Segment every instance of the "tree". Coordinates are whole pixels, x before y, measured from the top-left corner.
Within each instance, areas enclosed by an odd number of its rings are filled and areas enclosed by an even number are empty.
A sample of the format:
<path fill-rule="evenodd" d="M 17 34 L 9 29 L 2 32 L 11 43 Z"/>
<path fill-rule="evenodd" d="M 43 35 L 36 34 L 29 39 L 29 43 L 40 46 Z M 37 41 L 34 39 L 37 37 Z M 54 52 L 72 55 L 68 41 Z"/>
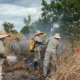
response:
<path fill-rule="evenodd" d="M 17 30 L 12 30 L 11 32 L 15 34 L 19 33 L 18 32 Z"/>
<path fill-rule="evenodd" d="M 31 15 L 28 15 L 28 19 L 24 18 L 24 23 L 25 25 L 20 32 L 24 34 L 29 34 L 30 29 L 29 31 L 29 29 L 31 21 Z"/>
<path fill-rule="evenodd" d="M 62 32 L 66 32 L 65 33 L 69 38 L 72 43 L 74 40 L 79 40 L 80 38 L 79 34 L 80 36 L 80 0 L 63 0 L 61 1 L 62 7 L 62 19 L 61 17 L 62 24 L 60 25 Z"/>
<path fill-rule="evenodd" d="M 60 20 L 61 11 L 57 10 L 57 8 L 61 8 L 61 4 L 60 3 L 55 1 L 56 0 L 51 0 L 50 4 L 49 4 L 44 0 L 42 0 L 42 4 L 43 6 L 41 10 L 42 10 L 42 13 L 40 18 L 39 19 L 40 22 L 44 24 L 45 24 L 46 28 L 50 31 L 49 32 L 52 30 L 50 29 L 54 27 L 52 26 L 56 23 L 60 24 L 61 21 Z"/>
<path fill-rule="evenodd" d="M 71 39 L 71 35 L 72 35 L 76 36 L 80 34 L 79 31 L 80 33 L 79 29 L 80 31 L 79 26 L 80 28 L 80 0 L 51 0 L 49 4 L 44 0 L 42 0 L 42 4 L 43 6 L 41 10 L 42 10 L 42 13 L 40 19 L 39 17 L 39 21 L 45 24 L 49 24 L 49 30 L 54 27 L 52 26 L 56 23 L 58 23 L 60 27 L 57 29 L 58 32 L 63 33 L 65 33 L 63 34 L 69 36 L 72 41 L 74 39 Z M 76 31 L 76 35 L 75 33 Z"/>
<path fill-rule="evenodd" d="M 30 31 L 31 33 L 35 33 L 38 28 L 38 27 L 36 23 L 37 22 L 35 22 L 31 24 L 30 27 Z"/>
<path fill-rule="evenodd" d="M 37 29 L 38 30 L 39 30 L 45 33 L 49 34 L 49 25 L 47 25 L 43 23 L 39 22 L 41 21 L 37 21 L 33 23 L 30 25 L 30 31 L 31 33 L 35 33 Z"/>
<path fill-rule="evenodd" d="M 9 22 L 5 22 L 7 21 L 3 22 L 2 26 L 3 24 L 3 29 L 7 31 L 5 32 L 9 32 L 8 33 L 12 31 L 14 27 L 14 24 Z"/>

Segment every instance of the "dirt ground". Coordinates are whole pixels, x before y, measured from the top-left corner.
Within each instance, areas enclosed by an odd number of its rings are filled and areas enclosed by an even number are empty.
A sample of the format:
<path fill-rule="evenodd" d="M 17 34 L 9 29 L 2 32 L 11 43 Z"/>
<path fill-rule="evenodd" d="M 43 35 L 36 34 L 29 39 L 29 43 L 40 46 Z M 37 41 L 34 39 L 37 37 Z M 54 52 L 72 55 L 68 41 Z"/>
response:
<path fill-rule="evenodd" d="M 3 67 L 3 80 L 15 80 L 13 79 L 18 80 L 45 80 L 43 79 L 42 78 L 42 66 L 39 66 L 37 70 L 34 69 L 33 66 L 34 65 L 28 66 L 29 62 L 31 59 L 31 57 L 25 58 L 25 56 L 24 58 L 25 54 L 24 55 L 24 56 L 22 54 L 20 54 L 20 55 L 16 57 L 20 58 L 14 62 L 9 62 L 5 61 Z M 21 60 L 20 61 L 20 59 L 21 59 Z"/>
<path fill-rule="evenodd" d="M 40 63 L 38 68 L 37 69 L 36 71 L 34 68 L 32 63 L 32 65 L 28 65 L 33 62 L 34 57 L 34 53 L 30 53 L 30 52 L 28 49 L 27 52 L 17 52 L 15 53 L 11 51 L 6 49 L 7 51 L 8 53 L 9 51 L 8 55 L 12 55 L 10 54 L 11 52 L 13 56 L 13 54 L 17 56 L 17 60 L 14 62 L 10 62 L 9 60 L 5 60 L 3 66 L 3 80 L 44 80 L 43 75 L 43 68 L 42 63 Z"/>

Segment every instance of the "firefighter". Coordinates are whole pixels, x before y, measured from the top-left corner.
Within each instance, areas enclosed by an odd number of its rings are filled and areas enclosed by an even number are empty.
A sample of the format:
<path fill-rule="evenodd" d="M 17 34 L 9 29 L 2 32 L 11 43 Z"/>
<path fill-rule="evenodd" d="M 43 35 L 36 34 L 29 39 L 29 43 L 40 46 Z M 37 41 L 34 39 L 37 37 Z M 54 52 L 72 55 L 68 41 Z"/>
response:
<path fill-rule="evenodd" d="M 10 35 L 6 34 L 5 30 L 0 30 L 0 80 L 2 79 L 2 68 L 3 60 L 6 59 L 7 59 L 5 52 L 5 49 L 3 43 L 4 39 L 8 36 Z"/>
<path fill-rule="evenodd" d="M 47 47 L 44 60 L 43 73 L 45 79 L 47 76 L 47 70 L 49 61 L 51 61 L 51 68 L 50 66 L 51 72 L 53 71 L 54 73 L 56 70 L 56 59 L 55 61 L 56 53 L 57 49 L 59 45 L 59 41 L 57 41 L 61 38 L 59 34 L 57 33 L 56 32 L 55 36 L 48 39 L 47 38 L 47 42 L 46 40 Z"/>
<path fill-rule="evenodd" d="M 15 36 L 15 40 L 20 41 L 20 32 Z"/>
<path fill-rule="evenodd" d="M 40 47 L 43 43 L 42 39 L 41 41 L 41 35 L 44 33 L 38 30 L 37 32 L 36 30 L 36 34 L 34 38 L 34 39 L 36 43 L 35 47 L 35 51 L 34 58 L 35 56 L 34 61 L 34 68 L 37 69 L 38 64 L 40 61 L 41 57 L 40 52 L 41 48 Z"/>
<path fill-rule="evenodd" d="M 45 32 L 42 36 L 42 41 L 45 42 L 47 38 L 46 33 Z"/>

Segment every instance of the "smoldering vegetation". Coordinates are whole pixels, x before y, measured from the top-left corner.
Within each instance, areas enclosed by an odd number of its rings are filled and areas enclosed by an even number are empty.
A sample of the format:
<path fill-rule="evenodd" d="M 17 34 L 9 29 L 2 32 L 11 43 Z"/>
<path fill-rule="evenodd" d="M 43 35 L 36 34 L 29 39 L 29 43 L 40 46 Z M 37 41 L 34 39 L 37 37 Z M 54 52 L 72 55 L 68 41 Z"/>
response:
<path fill-rule="evenodd" d="M 29 45 L 30 41 L 26 39 L 19 39 L 21 40 L 14 42 L 16 41 L 12 42 L 8 42 L 6 46 L 7 46 L 12 50 L 10 51 L 15 51 L 16 53 L 16 51 L 20 52 L 25 51 L 28 49 L 29 51 Z"/>
<path fill-rule="evenodd" d="M 3 68 L 3 80 L 15 80 L 13 79 L 18 80 L 45 80 L 43 77 L 43 62 L 46 46 L 42 45 L 44 46 L 41 46 L 41 62 L 38 67 L 37 70 L 34 69 L 33 64 L 29 65 L 29 64 L 33 62 L 34 57 L 34 53 L 31 53 L 29 49 L 29 46 L 30 40 L 29 40 L 26 37 L 22 38 L 21 38 L 19 42 L 15 41 L 10 39 L 10 42 L 8 38 L 8 40 L 5 46 L 5 48 L 7 55 L 9 59 L 4 61 Z M 49 80 L 54 80 L 52 79 L 57 80 L 79 80 L 80 78 L 80 60 L 79 62 L 80 56 L 78 55 L 77 54 L 75 50 L 75 46 L 74 48 L 71 43 L 66 39 L 64 39 L 62 40 L 64 41 L 60 40 L 60 44 L 59 48 L 57 52 L 56 60 L 57 70 L 55 74 L 50 75 L 50 62 L 49 64 L 48 73 L 48 77 L 46 79 Z M 13 58 L 12 62 L 9 57 L 11 56 Z M 15 55 L 16 59 L 14 58 Z M 13 60 L 15 59 L 15 61 Z"/>
<path fill-rule="evenodd" d="M 31 53 L 29 49 L 30 45 L 30 40 L 27 39 L 25 35 L 24 39 L 23 37 L 19 39 L 21 40 L 17 41 L 13 39 L 14 40 L 10 39 L 13 37 L 6 39 L 4 43 L 5 43 L 5 48 L 8 58 L 7 56 L 8 60 L 5 60 L 3 66 L 3 80 L 14 80 L 12 79 L 19 80 L 38 80 L 39 78 L 39 76 L 41 80 L 43 80 L 43 78 L 41 77 L 40 76 L 42 76 L 42 69 L 42 65 L 40 65 L 36 71 L 35 70 L 33 64 L 29 65 L 29 64 L 33 62 L 34 57 L 34 53 Z M 43 52 L 43 48 L 45 48 L 43 45 L 41 52 L 42 56 L 42 60 L 44 56 L 43 54 L 45 50 Z M 41 64 L 43 63 L 39 63 Z"/>

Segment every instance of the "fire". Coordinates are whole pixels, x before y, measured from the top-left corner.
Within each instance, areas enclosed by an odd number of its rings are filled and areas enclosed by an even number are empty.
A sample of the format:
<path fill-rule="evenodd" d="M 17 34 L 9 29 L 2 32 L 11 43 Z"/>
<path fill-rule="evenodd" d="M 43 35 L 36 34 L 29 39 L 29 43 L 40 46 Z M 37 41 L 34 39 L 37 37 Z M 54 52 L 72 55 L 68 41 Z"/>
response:
<path fill-rule="evenodd" d="M 77 44 L 76 49 L 77 55 L 80 55 L 80 46 L 78 45 Z"/>

